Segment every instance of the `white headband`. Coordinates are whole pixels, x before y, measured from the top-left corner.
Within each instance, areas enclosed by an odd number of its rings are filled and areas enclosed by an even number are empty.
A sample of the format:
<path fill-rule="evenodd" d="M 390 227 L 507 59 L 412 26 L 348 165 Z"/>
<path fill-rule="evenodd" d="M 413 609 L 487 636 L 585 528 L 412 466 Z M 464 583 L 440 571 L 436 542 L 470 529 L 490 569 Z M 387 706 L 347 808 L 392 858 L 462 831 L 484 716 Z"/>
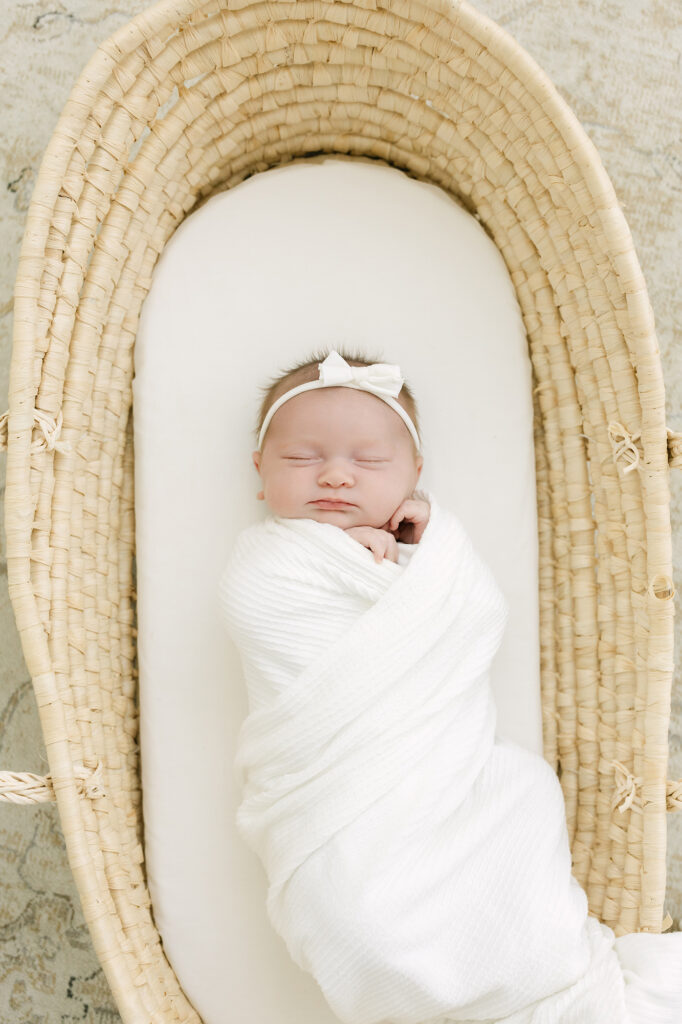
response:
<path fill-rule="evenodd" d="M 401 375 L 399 365 L 383 363 L 377 363 L 366 366 L 351 366 L 336 350 L 332 350 L 325 360 L 319 364 L 319 379 L 296 386 L 278 398 L 270 408 L 264 420 L 259 434 L 257 451 L 261 451 L 263 440 L 272 417 L 281 405 L 294 396 L 307 390 L 326 387 L 344 386 L 367 391 L 378 396 L 395 410 L 405 423 L 416 444 L 417 452 L 421 452 L 421 444 L 415 427 L 412 420 L 404 409 L 395 399 L 402 387 L 404 381 Z"/>

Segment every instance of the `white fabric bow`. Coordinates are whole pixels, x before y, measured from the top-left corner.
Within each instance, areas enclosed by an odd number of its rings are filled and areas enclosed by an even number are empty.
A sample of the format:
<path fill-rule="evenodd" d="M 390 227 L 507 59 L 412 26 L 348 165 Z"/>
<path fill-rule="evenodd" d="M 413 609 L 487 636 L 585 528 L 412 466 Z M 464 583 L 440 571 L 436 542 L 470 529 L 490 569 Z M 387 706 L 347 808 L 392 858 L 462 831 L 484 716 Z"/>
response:
<path fill-rule="evenodd" d="M 326 385 L 355 384 L 359 388 L 381 395 L 396 397 L 399 393 L 404 382 L 400 372 L 400 366 L 395 364 L 377 363 L 366 366 L 351 366 L 337 351 L 332 350 L 325 360 L 319 364 L 320 380 Z"/>

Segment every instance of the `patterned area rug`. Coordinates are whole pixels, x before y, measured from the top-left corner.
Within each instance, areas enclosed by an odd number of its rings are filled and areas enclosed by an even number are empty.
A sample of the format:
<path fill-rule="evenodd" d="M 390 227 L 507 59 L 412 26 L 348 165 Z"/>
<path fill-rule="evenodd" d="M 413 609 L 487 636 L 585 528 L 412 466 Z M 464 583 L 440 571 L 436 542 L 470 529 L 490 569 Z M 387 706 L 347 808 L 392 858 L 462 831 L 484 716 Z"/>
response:
<path fill-rule="evenodd" d="M 546 71 L 594 141 L 627 216 L 654 308 L 667 391 L 667 423 L 682 431 L 682 339 L 674 339 L 674 327 L 682 321 L 682 265 L 679 258 L 682 229 L 682 6 L 659 0 L 474 0 L 477 7 L 507 29 Z M 110 1024 L 121 1019 L 91 943 L 69 867 L 56 808 L 51 803 L 28 807 L 0 804 L 0 1020 L 8 1024 Z M 12 328 L 12 292 L 27 209 L 43 152 L 76 78 L 98 44 L 150 4 L 143 0 L 5 0 L 0 7 L 0 167 L 5 187 L 0 190 L 0 220 L 4 244 L 0 250 L 0 412 L 6 410 Z M 0 532 L 0 769 L 46 773 L 48 769 L 35 701 L 8 598 L 4 528 Z M 676 627 L 677 672 L 674 685 L 669 778 L 682 778 L 682 690 L 680 592 L 682 588 L 682 472 L 671 473 L 677 622 Z M 682 812 L 669 817 L 668 884 L 666 907 L 679 931 L 682 914 Z M 3 520 L 5 458 L 0 454 L 0 510 Z"/>

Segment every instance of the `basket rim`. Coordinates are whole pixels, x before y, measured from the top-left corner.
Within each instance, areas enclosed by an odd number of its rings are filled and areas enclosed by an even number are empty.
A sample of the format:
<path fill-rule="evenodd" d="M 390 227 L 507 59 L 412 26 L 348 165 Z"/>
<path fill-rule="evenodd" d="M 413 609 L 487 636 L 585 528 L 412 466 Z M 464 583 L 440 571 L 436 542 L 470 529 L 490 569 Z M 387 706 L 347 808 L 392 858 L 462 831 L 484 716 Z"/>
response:
<path fill-rule="evenodd" d="M 225 9 L 211 0 L 160 0 L 101 42 L 76 79 L 43 156 L 27 212 L 14 289 L 14 327 L 10 365 L 5 530 L 7 541 L 7 574 L 11 600 L 27 663 L 37 693 L 43 734 L 53 736 L 47 752 L 60 816 L 63 823 L 70 864 L 81 891 L 92 893 L 96 887 L 95 870 L 85 855 L 88 839 L 75 811 L 83 796 L 79 793 L 69 750 L 64 712 L 58 698 L 53 664 L 31 581 L 31 520 L 25 496 L 30 498 L 31 452 L 36 391 L 32 383 L 38 318 L 37 313 L 45 246 L 52 221 L 49 213 L 55 206 L 74 146 L 93 108 L 84 102 L 84 92 L 94 98 L 111 79 L 120 60 L 173 24 L 177 33 L 207 10 Z M 637 327 L 627 338 L 635 370 L 646 364 L 645 386 L 639 381 L 645 473 L 641 474 L 644 495 L 665 487 L 668 498 L 653 517 L 650 508 L 646 514 L 647 550 L 661 555 L 651 563 L 650 576 L 672 575 L 670 544 L 660 544 L 661 531 L 670 535 L 665 388 L 651 305 L 629 225 L 596 147 L 571 108 L 533 57 L 506 30 L 465 0 L 435 0 L 428 4 L 416 0 L 409 6 L 440 14 L 454 35 L 461 27 L 513 72 L 526 93 L 546 109 L 550 126 L 559 133 L 569 148 L 587 190 L 596 203 L 607 239 L 618 240 L 618 259 L 626 266 L 631 288 L 627 295 L 627 310 Z M 125 1002 L 125 1020 L 148 1020 L 142 1001 L 121 958 L 110 955 L 115 939 L 109 920 L 102 914 L 87 920 L 97 952 L 107 957 L 107 977 L 119 1003 Z M 258 6 L 253 0 L 230 2 L 230 13 Z M 403 10 L 403 2 L 388 0 L 382 5 L 390 12 Z M 658 632 L 673 628 L 667 611 Z M 364 12 L 368 4 L 349 2 L 342 5 Z M 72 459 L 66 452 L 55 458 Z"/>

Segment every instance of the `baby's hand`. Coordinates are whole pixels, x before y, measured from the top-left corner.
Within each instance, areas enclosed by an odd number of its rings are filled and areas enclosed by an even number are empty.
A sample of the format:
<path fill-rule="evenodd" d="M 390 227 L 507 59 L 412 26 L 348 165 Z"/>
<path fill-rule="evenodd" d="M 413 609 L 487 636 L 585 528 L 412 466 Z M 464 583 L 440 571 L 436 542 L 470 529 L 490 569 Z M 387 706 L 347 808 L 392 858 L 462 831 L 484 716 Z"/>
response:
<path fill-rule="evenodd" d="M 428 502 L 421 499 L 409 498 L 402 502 L 382 529 L 387 530 L 400 542 L 408 544 L 416 544 L 420 541 L 430 517 L 430 506 Z"/>
<path fill-rule="evenodd" d="M 349 527 L 345 532 L 374 553 L 375 562 L 380 563 L 385 557 L 394 562 L 398 563 L 398 556 L 397 541 L 391 534 L 383 529 L 365 526 Z"/>

